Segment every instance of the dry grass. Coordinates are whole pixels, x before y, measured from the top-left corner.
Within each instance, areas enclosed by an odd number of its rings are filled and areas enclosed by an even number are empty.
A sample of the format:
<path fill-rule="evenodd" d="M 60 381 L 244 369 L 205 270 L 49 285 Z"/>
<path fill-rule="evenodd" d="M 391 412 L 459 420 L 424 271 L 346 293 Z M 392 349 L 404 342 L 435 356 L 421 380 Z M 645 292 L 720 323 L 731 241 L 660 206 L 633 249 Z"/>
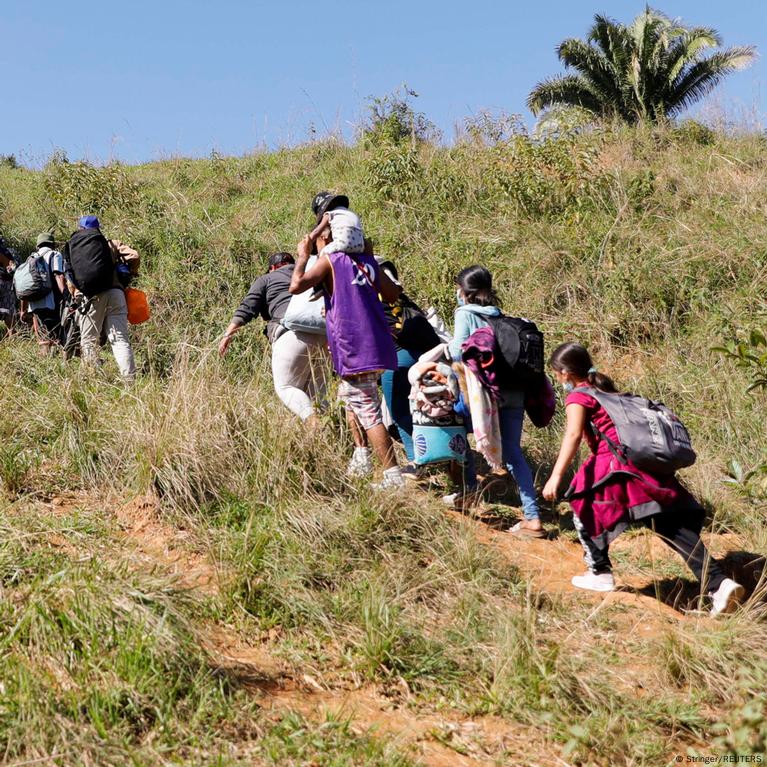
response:
<path fill-rule="evenodd" d="M 31 341 L 0 344 L 4 386 L 0 473 L 9 509 L 76 489 L 98 497 L 155 494 L 165 523 L 182 527 L 222 574 L 221 592 L 200 602 L 149 576 L 77 561 L 77 551 L 116 547 L 107 521 L 63 532 L 68 547 L 58 551 L 33 536 L 34 516 L 18 514 L 0 550 L 7 599 L 0 617 L 7 627 L 0 664 L 23 683 L 0 708 L 0 739 L 8 759 L 86 753 L 97 763 L 118 763 L 133 749 L 136 763 L 249 763 L 227 747 L 247 742 L 248 759 L 293 763 L 392 764 L 402 756 L 336 722 L 318 731 L 298 719 L 278 728 L 254 716 L 250 701 L 211 674 L 195 633 L 201 617 L 229 624 L 245 637 L 274 628 L 280 638 L 271 649 L 297 668 L 309 668 L 325 685 L 372 683 L 415 710 L 439 708 L 460 717 L 488 713 L 536 728 L 568 763 L 649 765 L 714 738 L 721 753 L 764 750 L 764 621 L 757 597 L 743 614 L 721 625 L 697 618 L 663 622 L 650 638 L 630 632 L 643 615 L 634 603 L 596 611 L 590 602 L 539 592 L 508 559 L 478 540 L 476 524 L 445 518 L 434 499 L 414 490 L 402 499 L 374 495 L 343 477 L 351 444 L 340 412 L 331 409 L 320 432 L 310 435 L 285 414 L 272 392 L 266 343 L 258 333 L 241 333 L 225 362 L 215 357 L 215 339 L 268 251 L 289 247 L 309 223 L 308 202 L 316 188 L 344 187 L 383 251 L 397 258 L 408 292 L 450 315 L 452 274 L 467 263 L 482 262 L 493 268 L 505 307 L 540 320 L 552 345 L 565 338 L 584 339 L 624 386 L 664 397 L 690 425 L 701 459 L 685 478 L 712 509 L 712 529 L 732 531 L 743 551 L 765 552 L 767 543 L 762 500 L 722 481 L 728 460 L 757 461 L 765 445 L 764 394 L 746 395 L 747 375 L 709 350 L 752 324 L 764 309 L 763 210 L 767 196 L 761 136 L 718 137 L 705 146 L 673 130 L 579 136 L 541 147 L 521 139 L 443 149 L 425 146 L 401 158 L 395 150 L 322 144 L 238 159 L 174 160 L 112 174 L 116 198 L 98 198 L 108 230 L 135 243 L 146 256 L 142 281 L 152 301 L 155 319 L 135 332 L 142 375 L 130 390 L 116 384 L 111 361 L 98 373 L 36 357 Z M 23 247 L 42 225 L 66 233 L 72 205 L 99 186 L 99 172 L 74 177 L 52 165 L 46 183 L 61 192 L 59 203 L 43 197 L 40 175 L 0 167 L 3 231 Z M 526 434 L 528 452 L 543 477 L 556 451 L 561 415 L 551 430 Z M 651 696 L 630 685 L 638 663 L 653 679 Z M 626 568 L 647 569 L 633 551 Z M 667 563 L 650 574 L 668 577 Z"/>

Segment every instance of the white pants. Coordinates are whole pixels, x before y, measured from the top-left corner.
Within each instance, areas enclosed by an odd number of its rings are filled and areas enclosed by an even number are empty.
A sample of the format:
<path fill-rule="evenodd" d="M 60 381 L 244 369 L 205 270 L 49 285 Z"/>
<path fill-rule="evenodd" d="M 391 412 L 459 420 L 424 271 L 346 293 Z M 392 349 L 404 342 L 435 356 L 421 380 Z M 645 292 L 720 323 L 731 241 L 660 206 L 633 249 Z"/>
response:
<path fill-rule="evenodd" d="M 135 375 L 135 363 L 132 348 L 130 344 L 127 306 L 124 291 L 119 288 L 113 288 L 99 294 L 92 298 L 88 311 L 84 314 L 76 313 L 81 335 L 81 345 L 83 361 L 94 364 L 98 362 L 102 333 L 105 332 L 121 374 L 125 379 L 133 379 Z"/>
<path fill-rule="evenodd" d="M 326 337 L 322 335 L 288 330 L 283 333 L 272 346 L 272 374 L 276 393 L 285 406 L 304 421 L 315 413 L 313 400 L 322 400 L 327 384 L 325 361 L 328 355 Z"/>

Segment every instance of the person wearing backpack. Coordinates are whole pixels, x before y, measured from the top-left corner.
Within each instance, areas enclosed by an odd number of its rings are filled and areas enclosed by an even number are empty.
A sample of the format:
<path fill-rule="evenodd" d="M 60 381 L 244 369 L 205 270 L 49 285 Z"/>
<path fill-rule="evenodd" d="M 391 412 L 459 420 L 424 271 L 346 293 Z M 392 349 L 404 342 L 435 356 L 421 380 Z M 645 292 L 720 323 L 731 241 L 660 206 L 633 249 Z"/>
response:
<path fill-rule="evenodd" d="M 523 388 L 517 388 L 504 384 L 500 388 L 498 416 L 500 431 L 502 461 L 518 485 L 524 518 L 509 529 L 517 537 L 545 538 L 545 532 L 542 527 L 532 472 L 521 448 L 521 439 L 524 417 L 525 392 Z M 455 278 L 457 304 L 453 339 L 448 344 L 448 352 L 452 361 L 461 361 L 463 345 L 475 331 L 485 327 L 491 327 L 492 323 L 503 316 L 492 283 L 492 276 L 489 270 L 479 265 L 473 265 L 462 270 Z M 458 494 L 444 498 L 446 504 L 460 504 L 465 500 Z"/>
<path fill-rule="evenodd" d="M 556 348 L 550 357 L 550 365 L 557 380 L 566 391 L 566 430 L 556 463 L 543 491 L 543 498 L 554 502 L 565 473 L 573 461 L 584 438 L 592 453 L 580 466 L 566 494 L 573 509 L 573 520 L 584 550 L 587 573 L 572 577 L 572 584 L 577 588 L 601 592 L 613 591 L 615 586 L 608 550 L 611 542 L 632 523 L 644 525 L 658 534 L 667 545 L 680 555 L 712 599 L 712 615 L 733 612 L 746 592 L 741 585 L 726 577 L 720 566 L 710 555 L 700 537 L 704 519 L 704 509 L 676 478 L 673 467 L 690 465 L 694 458 L 686 431 L 679 420 L 658 403 L 619 393 L 611 378 L 597 370 L 587 349 L 577 343 L 565 343 Z"/>
<path fill-rule="evenodd" d="M 118 240 L 109 240 L 102 234 L 98 217 L 87 214 L 78 221 L 79 228 L 62 248 L 66 277 L 75 300 L 81 308 L 76 314 L 80 330 L 82 357 L 86 363 L 97 364 L 102 335 L 106 336 L 121 374 L 128 382 L 135 377 L 135 360 L 129 336 L 128 310 L 125 294 L 125 289 L 138 268 L 138 253 Z"/>
<path fill-rule="evenodd" d="M 49 231 L 38 235 L 36 242 L 36 250 L 30 257 L 41 271 L 44 270 L 46 286 L 43 293 L 37 297 L 22 299 L 21 308 L 22 316 L 28 313 L 32 314 L 33 326 L 41 355 L 45 356 L 53 352 L 54 344 L 61 343 L 61 321 L 60 314 L 61 304 L 66 292 L 66 285 L 64 275 L 64 262 L 62 254 L 55 249 L 55 238 Z"/>
<path fill-rule="evenodd" d="M 4 323 L 9 334 L 14 326 L 17 314 L 17 305 L 13 284 L 13 273 L 16 267 L 16 260 L 13 252 L 6 244 L 4 239 L 0 236 L 0 318 Z"/>

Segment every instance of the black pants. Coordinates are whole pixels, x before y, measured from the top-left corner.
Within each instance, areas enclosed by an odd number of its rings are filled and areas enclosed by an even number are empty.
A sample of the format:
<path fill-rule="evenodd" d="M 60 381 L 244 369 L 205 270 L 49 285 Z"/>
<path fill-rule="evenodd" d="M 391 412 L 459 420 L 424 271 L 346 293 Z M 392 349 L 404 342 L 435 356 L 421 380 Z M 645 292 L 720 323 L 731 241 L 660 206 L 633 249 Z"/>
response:
<path fill-rule="evenodd" d="M 34 312 L 34 316 L 33 320 L 35 333 L 39 344 L 48 345 L 61 342 L 61 329 L 60 314 L 58 309 L 39 309 Z"/>
<path fill-rule="evenodd" d="M 652 529 L 672 549 L 681 556 L 700 583 L 704 592 L 716 591 L 726 577 L 716 560 L 709 553 L 700 537 L 702 527 L 703 515 L 699 512 L 670 510 L 634 523 Z M 574 516 L 575 526 L 584 549 L 584 558 L 589 569 L 596 574 L 611 572 L 612 568 L 607 547 L 601 548 L 597 546 L 585 530 L 579 520 Z"/>

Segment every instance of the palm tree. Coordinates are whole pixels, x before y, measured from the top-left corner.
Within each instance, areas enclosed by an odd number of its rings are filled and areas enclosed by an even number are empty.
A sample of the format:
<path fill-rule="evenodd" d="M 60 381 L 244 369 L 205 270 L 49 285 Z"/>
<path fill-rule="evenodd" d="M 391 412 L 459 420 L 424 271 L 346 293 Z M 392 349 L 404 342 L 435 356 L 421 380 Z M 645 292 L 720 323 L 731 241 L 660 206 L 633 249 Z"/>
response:
<path fill-rule="evenodd" d="M 546 80 L 538 84 L 528 96 L 528 106 L 535 115 L 551 107 L 580 107 L 597 116 L 617 117 L 629 123 L 672 117 L 706 95 L 727 75 L 750 64 L 756 56 L 754 46 L 740 46 L 705 54 L 706 49 L 721 46 L 721 37 L 715 29 L 701 27 L 687 28 L 661 13 L 647 7 L 628 27 L 601 15 L 596 15 L 587 40 L 572 38 L 563 41 L 556 50 L 560 61 L 576 72 Z"/>

